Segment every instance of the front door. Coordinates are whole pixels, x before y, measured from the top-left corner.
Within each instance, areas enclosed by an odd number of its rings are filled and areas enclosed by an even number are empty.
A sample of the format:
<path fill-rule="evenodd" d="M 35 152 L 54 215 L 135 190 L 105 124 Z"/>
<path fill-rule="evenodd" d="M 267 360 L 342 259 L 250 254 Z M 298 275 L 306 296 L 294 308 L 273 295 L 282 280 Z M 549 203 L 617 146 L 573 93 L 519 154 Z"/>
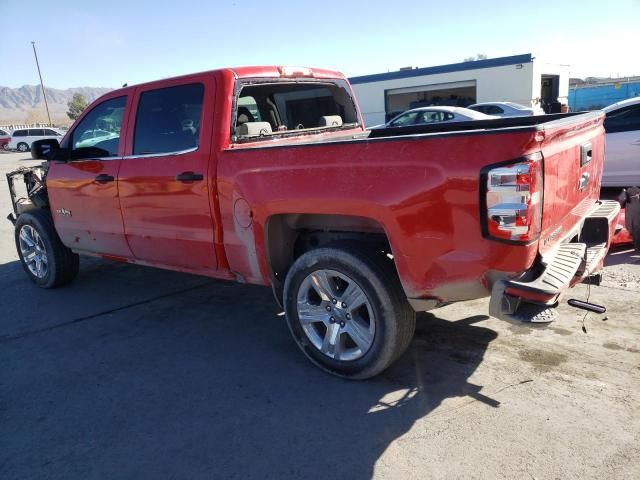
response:
<path fill-rule="evenodd" d="M 127 95 L 120 95 L 105 100 L 87 112 L 63 143 L 59 160 L 51 161 L 47 178 L 48 195 L 56 229 L 63 243 L 74 250 L 130 258 L 131 252 L 125 239 L 116 181 L 124 147 L 120 135 L 128 107 Z"/>
<path fill-rule="evenodd" d="M 164 88 L 141 88 L 136 91 L 136 112 L 128 149 L 131 154 L 123 158 L 118 177 L 118 186 L 124 221 L 126 238 L 135 257 L 145 263 L 203 271 L 211 271 L 217 268 L 214 246 L 214 222 L 209 200 L 213 197 L 214 182 L 210 181 L 209 160 L 211 137 L 213 94 L 213 79 L 207 79 L 187 84 L 176 81 Z M 203 105 L 208 105 L 207 115 L 203 117 Z"/>

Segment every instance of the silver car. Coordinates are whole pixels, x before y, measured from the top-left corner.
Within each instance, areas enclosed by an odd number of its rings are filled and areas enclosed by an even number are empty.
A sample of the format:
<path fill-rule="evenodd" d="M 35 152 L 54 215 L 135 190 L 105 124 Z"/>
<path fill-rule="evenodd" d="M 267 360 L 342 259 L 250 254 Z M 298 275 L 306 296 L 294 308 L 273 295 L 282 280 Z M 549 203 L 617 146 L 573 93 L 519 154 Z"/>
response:
<path fill-rule="evenodd" d="M 606 133 L 606 145 L 604 167 L 602 178 L 602 186 L 609 187 L 623 187 L 640 186 L 640 97 L 635 97 L 611 105 L 602 109 L 606 114 L 604 125 Z"/>
<path fill-rule="evenodd" d="M 467 121 L 496 119 L 498 117 L 486 115 L 466 108 L 459 107 L 437 106 L 423 107 L 408 110 L 398 115 L 385 124 L 377 125 L 369 128 L 372 129 L 409 126 L 414 125 L 422 125 L 448 122 L 463 122 Z"/>
<path fill-rule="evenodd" d="M 469 106 L 468 108 L 479 112 L 500 117 L 515 117 L 539 115 L 545 114 L 544 112 L 540 107 L 532 108 L 512 102 L 484 102 L 482 103 L 477 103 Z"/>

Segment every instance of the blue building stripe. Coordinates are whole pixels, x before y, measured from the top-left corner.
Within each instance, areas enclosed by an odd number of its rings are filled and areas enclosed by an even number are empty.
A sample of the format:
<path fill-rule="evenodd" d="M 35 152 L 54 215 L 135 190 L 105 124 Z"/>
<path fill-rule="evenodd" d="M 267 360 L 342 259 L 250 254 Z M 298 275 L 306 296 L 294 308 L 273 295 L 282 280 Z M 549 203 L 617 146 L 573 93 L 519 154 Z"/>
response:
<path fill-rule="evenodd" d="M 357 84 L 405 78 L 436 74 L 488 68 L 528 63 L 532 62 L 534 58 L 531 53 L 526 54 L 495 58 L 491 59 L 471 61 L 445 65 L 413 69 L 411 70 L 401 70 L 392 72 L 359 76 L 349 78 L 350 84 Z"/>
<path fill-rule="evenodd" d="M 624 82 L 613 82 L 609 84 L 576 87 L 570 88 L 568 102 L 571 111 L 579 111 L 600 109 L 607 106 L 622 100 L 635 97 L 640 95 L 640 81 L 626 83 Z"/>

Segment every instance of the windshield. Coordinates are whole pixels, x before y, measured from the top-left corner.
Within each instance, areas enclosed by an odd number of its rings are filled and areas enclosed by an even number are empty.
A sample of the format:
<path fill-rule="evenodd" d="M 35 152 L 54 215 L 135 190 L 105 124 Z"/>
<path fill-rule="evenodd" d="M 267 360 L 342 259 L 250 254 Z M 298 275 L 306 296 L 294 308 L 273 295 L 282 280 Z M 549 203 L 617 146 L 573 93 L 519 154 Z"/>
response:
<path fill-rule="evenodd" d="M 233 120 L 233 134 L 239 140 L 266 136 L 299 134 L 312 130 L 334 128 L 352 128 L 358 125 L 357 111 L 346 82 L 342 80 L 328 82 L 310 81 L 263 83 L 247 85 L 242 88 L 237 101 L 237 105 Z"/>

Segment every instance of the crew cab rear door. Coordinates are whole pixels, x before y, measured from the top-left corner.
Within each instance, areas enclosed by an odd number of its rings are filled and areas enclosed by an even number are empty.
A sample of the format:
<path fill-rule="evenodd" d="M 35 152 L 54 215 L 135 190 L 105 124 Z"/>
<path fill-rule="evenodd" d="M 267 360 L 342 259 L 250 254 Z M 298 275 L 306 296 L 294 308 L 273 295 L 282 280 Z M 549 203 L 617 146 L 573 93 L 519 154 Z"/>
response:
<path fill-rule="evenodd" d="M 177 79 L 162 82 L 161 86 L 155 85 L 136 88 L 127 143 L 127 154 L 123 159 L 118 178 L 118 186 L 126 237 L 135 258 L 145 263 L 206 272 L 218 268 L 214 247 L 214 222 L 210 202 L 215 193 L 209 165 L 215 82 L 211 76 L 191 76 L 189 80 Z"/>
<path fill-rule="evenodd" d="M 131 252 L 125 239 L 116 181 L 125 146 L 120 134 L 126 130 L 127 113 L 131 103 L 130 92 L 119 91 L 112 93 L 85 113 L 62 142 L 61 159 L 50 161 L 47 179 L 47 189 L 56 230 L 63 243 L 74 250 L 121 257 L 131 257 Z"/>

